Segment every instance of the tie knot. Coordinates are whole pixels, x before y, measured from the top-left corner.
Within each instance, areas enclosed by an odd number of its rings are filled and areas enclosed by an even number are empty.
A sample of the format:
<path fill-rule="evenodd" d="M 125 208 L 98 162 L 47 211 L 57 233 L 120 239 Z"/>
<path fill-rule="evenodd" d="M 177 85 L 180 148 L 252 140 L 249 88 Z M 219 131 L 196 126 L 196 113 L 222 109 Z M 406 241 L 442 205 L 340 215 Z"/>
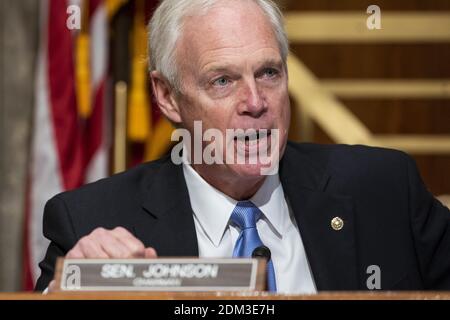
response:
<path fill-rule="evenodd" d="M 249 228 L 256 228 L 256 222 L 261 218 L 261 212 L 252 202 L 248 201 L 241 201 L 237 203 L 237 204 L 231 215 L 231 219 L 241 230 Z"/>

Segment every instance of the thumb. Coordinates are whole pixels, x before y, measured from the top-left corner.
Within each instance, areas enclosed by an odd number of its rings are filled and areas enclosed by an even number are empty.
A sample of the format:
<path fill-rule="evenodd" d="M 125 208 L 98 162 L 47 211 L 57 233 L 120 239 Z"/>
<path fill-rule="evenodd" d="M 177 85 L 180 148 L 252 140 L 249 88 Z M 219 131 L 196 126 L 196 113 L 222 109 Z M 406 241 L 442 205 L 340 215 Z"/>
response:
<path fill-rule="evenodd" d="M 54 280 L 52 280 L 49 284 L 48 289 L 48 293 L 51 293 L 57 291 L 56 281 Z"/>
<path fill-rule="evenodd" d="M 144 257 L 144 258 L 151 259 L 157 258 L 157 254 L 155 250 L 156 249 L 154 249 L 150 247 L 149 248 L 145 248 Z"/>

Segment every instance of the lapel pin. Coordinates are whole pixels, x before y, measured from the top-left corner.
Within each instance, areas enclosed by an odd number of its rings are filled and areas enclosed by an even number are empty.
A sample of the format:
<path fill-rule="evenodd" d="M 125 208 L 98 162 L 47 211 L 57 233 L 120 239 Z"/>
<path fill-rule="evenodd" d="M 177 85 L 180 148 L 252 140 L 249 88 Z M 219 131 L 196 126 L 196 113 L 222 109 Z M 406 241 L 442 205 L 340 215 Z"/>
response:
<path fill-rule="evenodd" d="M 334 217 L 331 221 L 331 226 L 333 230 L 338 231 L 342 229 L 344 225 L 344 221 L 339 217 Z"/>

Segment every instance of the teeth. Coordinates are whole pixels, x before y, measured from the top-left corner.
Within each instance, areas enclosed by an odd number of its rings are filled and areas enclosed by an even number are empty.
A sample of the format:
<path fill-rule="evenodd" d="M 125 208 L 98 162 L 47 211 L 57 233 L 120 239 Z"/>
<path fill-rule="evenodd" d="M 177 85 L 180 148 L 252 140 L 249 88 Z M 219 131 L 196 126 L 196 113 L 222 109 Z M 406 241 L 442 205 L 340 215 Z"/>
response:
<path fill-rule="evenodd" d="M 242 134 L 240 133 L 235 136 L 235 140 L 239 140 L 252 141 L 267 137 L 268 136 L 270 135 L 270 130 L 266 129 L 260 129 L 262 130 L 253 131 L 249 133 L 245 134 Z"/>
<path fill-rule="evenodd" d="M 266 129 L 264 129 L 259 131 L 258 132 L 258 137 L 259 139 L 267 137 L 270 131 Z"/>

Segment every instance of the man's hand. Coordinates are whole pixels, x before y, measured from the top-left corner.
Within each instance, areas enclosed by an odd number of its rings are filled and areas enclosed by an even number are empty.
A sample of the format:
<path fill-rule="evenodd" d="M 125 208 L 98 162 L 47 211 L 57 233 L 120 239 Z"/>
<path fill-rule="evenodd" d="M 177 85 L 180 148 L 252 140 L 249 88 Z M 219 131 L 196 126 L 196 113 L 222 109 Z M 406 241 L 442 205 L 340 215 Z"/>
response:
<path fill-rule="evenodd" d="M 80 239 L 72 249 L 67 253 L 66 258 L 71 259 L 98 258 L 96 259 L 107 258 L 118 258 L 122 259 L 127 258 L 156 258 L 158 253 L 152 248 L 145 248 L 144 244 L 124 228 L 118 227 L 112 230 L 107 230 L 103 228 L 98 228 L 96 229 L 88 235 Z"/>
<path fill-rule="evenodd" d="M 104 258 L 118 258 L 122 259 L 131 258 L 157 258 L 157 252 L 152 248 L 145 248 L 144 244 L 123 227 L 118 227 L 112 230 L 107 230 L 103 228 L 98 228 L 96 229 L 88 235 L 80 239 L 76 244 L 65 256 L 66 259 L 76 259 L 95 258 L 99 259 Z M 49 283 L 48 292 L 54 292 L 56 288 L 56 284 L 54 280 Z"/>

